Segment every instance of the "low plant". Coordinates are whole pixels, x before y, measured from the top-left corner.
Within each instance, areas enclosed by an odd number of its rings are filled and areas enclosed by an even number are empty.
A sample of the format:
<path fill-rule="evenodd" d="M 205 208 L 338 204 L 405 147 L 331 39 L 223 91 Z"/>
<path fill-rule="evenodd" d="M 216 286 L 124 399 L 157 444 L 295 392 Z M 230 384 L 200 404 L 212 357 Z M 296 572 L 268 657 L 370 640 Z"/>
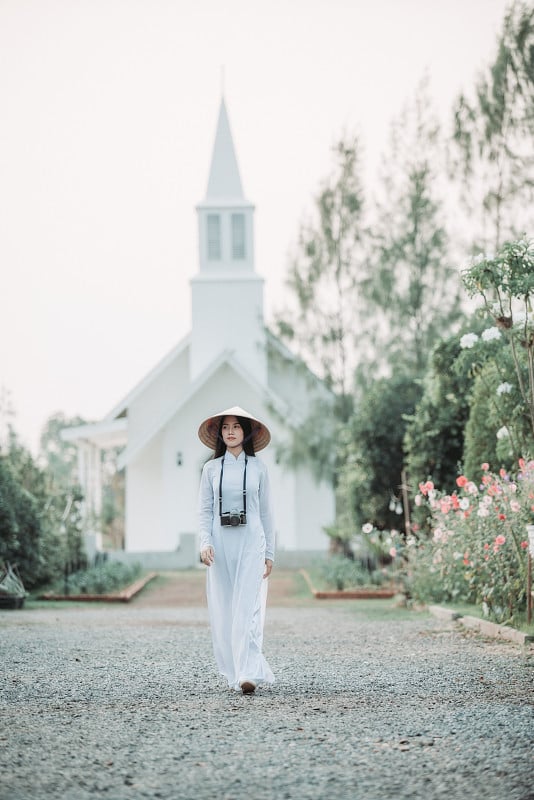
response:
<path fill-rule="evenodd" d="M 450 494 L 440 493 L 431 481 L 421 483 L 415 501 L 418 506 L 426 506 L 430 514 L 431 537 L 406 550 L 405 582 L 410 593 L 418 600 L 469 602 L 480 605 L 485 615 L 499 622 L 513 622 L 515 617 L 524 612 L 526 603 L 527 553 L 528 547 L 526 525 L 532 521 L 534 505 L 534 461 L 519 460 L 519 468 L 515 476 L 502 469 L 497 473 L 490 472 L 488 463 L 482 464 L 482 478 L 479 486 L 462 474 L 456 479 L 457 490 Z"/>
<path fill-rule="evenodd" d="M 118 562 L 104 562 L 104 563 L 90 568 L 71 573 L 64 579 L 55 583 L 51 589 L 55 594 L 105 594 L 125 587 L 137 579 L 142 571 L 142 566 L 138 563 L 128 565 Z"/>
<path fill-rule="evenodd" d="M 345 589 L 365 587 L 377 587 L 383 585 L 389 577 L 382 570 L 378 569 L 373 569 L 369 570 L 365 564 L 358 560 L 336 555 L 332 555 L 320 566 L 320 573 L 322 578 L 327 586 L 333 589 L 341 591 Z"/>

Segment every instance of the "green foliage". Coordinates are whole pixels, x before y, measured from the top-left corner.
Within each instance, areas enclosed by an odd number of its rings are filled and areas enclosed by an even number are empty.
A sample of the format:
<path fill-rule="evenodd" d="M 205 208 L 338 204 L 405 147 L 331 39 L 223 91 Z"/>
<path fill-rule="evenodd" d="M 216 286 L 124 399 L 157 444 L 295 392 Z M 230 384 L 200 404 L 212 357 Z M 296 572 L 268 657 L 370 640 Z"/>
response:
<path fill-rule="evenodd" d="M 336 419 L 335 410 L 335 402 L 317 397 L 310 402 L 308 414 L 301 424 L 295 429 L 290 442 L 286 440 L 279 443 L 276 449 L 277 461 L 294 469 L 300 468 L 304 462 L 308 465 L 316 479 L 330 482 L 334 482 L 336 470 L 337 448 L 335 444 L 342 426 Z M 272 408 L 273 414 L 277 413 L 276 409 Z"/>
<path fill-rule="evenodd" d="M 362 248 L 364 229 L 363 215 L 364 205 L 359 163 L 359 145 L 356 138 L 347 138 L 338 142 L 334 149 L 335 165 L 332 177 L 325 181 L 316 199 L 314 220 L 301 226 L 296 254 L 290 267 L 287 282 L 295 307 L 278 315 L 277 334 L 296 351 L 311 368 L 315 369 L 340 398 L 350 398 L 356 341 L 359 301 L 358 285 L 367 265 Z M 348 409 L 341 402 L 340 411 L 345 421 L 348 417 Z M 363 308 L 359 318 L 364 319 Z"/>
<path fill-rule="evenodd" d="M 76 487 L 62 491 L 52 484 L 49 472 L 36 462 L 31 454 L 19 441 L 13 428 L 9 425 L 6 443 L 0 453 L 0 528 L 2 535 L 0 542 L 0 559 L 17 564 L 25 586 L 30 589 L 47 582 L 63 572 L 65 563 L 80 564 L 85 560 L 81 536 L 81 496 Z"/>
<path fill-rule="evenodd" d="M 443 149 L 439 131 L 425 83 L 419 89 L 413 102 L 407 105 L 399 120 L 393 122 L 390 149 L 384 160 L 383 199 L 378 209 L 378 219 L 374 227 L 374 268 L 366 288 L 366 295 L 373 310 L 380 363 L 389 371 L 393 369 L 405 371 L 416 377 L 422 376 L 436 340 L 450 332 L 461 318 L 460 281 L 456 270 L 452 269 L 447 257 L 448 237 L 444 226 L 442 205 L 436 191 L 437 171 Z M 371 366 L 376 374 L 376 359 Z"/>
<path fill-rule="evenodd" d="M 532 520 L 532 498 L 534 487 L 534 463 L 520 459 L 518 476 L 511 475 L 501 468 L 498 475 L 491 472 L 485 463 L 480 488 L 463 474 L 457 478 L 458 490 L 450 494 L 442 494 L 436 491 L 432 483 L 420 484 L 419 503 L 427 499 L 427 506 L 432 518 L 433 537 L 407 549 L 408 566 L 407 570 L 409 590 L 419 599 L 426 600 L 474 602 L 481 606 L 486 614 L 499 622 L 513 622 L 515 616 L 524 613 L 526 601 L 527 549 L 526 524 Z"/>
<path fill-rule="evenodd" d="M 142 568 L 139 563 L 128 565 L 117 562 L 105 562 L 91 568 L 74 572 L 68 575 L 65 579 L 56 581 L 50 590 L 57 594 L 104 594 L 124 588 L 136 580 L 142 572 Z"/>
<path fill-rule="evenodd" d="M 389 379 L 380 379 L 372 383 L 350 425 L 350 439 L 346 447 L 346 459 L 340 470 L 340 483 L 353 502 L 355 527 L 359 529 L 364 522 L 371 522 L 379 529 L 401 527 L 402 516 L 396 513 L 396 508 L 399 504 L 399 492 L 404 459 L 403 442 L 408 419 L 412 416 L 416 405 L 421 395 L 421 385 L 408 375 L 394 375 Z"/>
<path fill-rule="evenodd" d="M 45 530 L 39 511 L 39 505 L 35 497 L 18 483 L 15 473 L 8 459 L 0 454 L 0 530 L 2 534 L 0 538 L 0 562 L 10 562 L 17 565 L 25 586 L 30 587 L 46 574 L 43 543 Z"/>
<path fill-rule="evenodd" d="M 457 101 L 454 113 L 454 141 L 456 145 L 456 160 L 452 169 L 463 177 L 465 191 L 464 200 L 472 214 L 480 215 L 480 231 L 490 231 L 489 235 L 481 235 L 480 245 L 498 248 L 504 239 L 517 236 L 528 219 L 528 214 L 534 183 L 534 24 L 534 10 L 528 3 L 515 2 L 505 17 L 493 62 L 477 80 L 472 100 L 462 95 Z"/>
<path fill-rule="evenodd" d="M 465 440 L 463 458 L 466 473 L 476 479 L 480 476 L 481 469 L 480 465 L 485 462 L 494 466 L 498 464 L 497 447 L 497 431 L 501 426 L 496 422 L 491 423 L 491 401 L 484 381 L 480 375 L 476 380 L 471 400 L 470 411 L 465 428 Z M 452 491 L 452 486 L 448 483 L 446 488 Z"/>
<path fill-rule="evenodd" d="M 381 570 L 377 569 L 369 571 L 360 561 L 340 556 L 330 556 L 327 560 L 322 563 L 320 569 L 320 574 L 327 586 L 340 591 L 351 588 L 364 587 L 375 587 L 383 585 L 388 576 Z"/>
<path fill-rule="evenodd" d="M 507 345 L 507 352 L 500 352 L 498 358 L 488 356 L 476 336 L 472 336 L 467 349 L 475 351 L 481 364 L 486 364 L 484 370 L 479 369 L 480 380 L 488 383 L 488 392 L 491 402 L 506 429 L 512 452 L 517 456 L 531 449 L 534 436 L 534 319 L 531 296 L 534 288 L 534 244 L 525 240 L 505 243 L 495 256 L 478 256 L 463 273 L 464 283 L 470 295 L 480 297 L 484 304 L 485 311 L 494 323 L 495 339 L 503 337 Z M 494 389 L 499 380 L 501 388 L 498 402 L 495 396 Z M 503 384 L 510 384 L 510 391 L 502 392 Z"/>
<path fill-rule="evenodd" d="M 341 426 L 337 439 L 337 451 L 340 465 L 337 473 L 336 488 L 336 517 L 335 524 L 324 529 L 331 539 L 331 551 L 340 551 L 345 555 L 352 555 L 351 544 L 361 523 L 356 514 L 357 499 L 356 494 L 357 488 L 364 486 L 366 479 L 366 475 L 362 466 L 358 461 L 349 425 Z"/>
<path fill-rule="evenodd" d="M 406 465 L 410 481 L 415 484 L 430 477 L 439 485 L 453 489 L 458 466 L 462 460 L 464 445 L 464 428 L 469 415 L 469 400 L 473 380 L 469 365 L 458 368 L 458 357 L 461 353 L 458 335 L 440 341 L 432 353 L 427 373 L 422 383 L 423 393 L 414 413 L 408 420 L 404 442 Z"/>
<path fill-rule="evenodd" d="M 67 417 L 64 413 L 58 412 L 48 418 L 41 432 L 40 441 L 40 456 L 46 463 L 50 484 L 62 487 L 72 486 L 77 483 L 77 469 L 78 449 L 74 442 L 64 441 L 61 437 L 61 432 L 68 427 L 74 427 L 86 424 L 87 421 L 80 417 Z"/>

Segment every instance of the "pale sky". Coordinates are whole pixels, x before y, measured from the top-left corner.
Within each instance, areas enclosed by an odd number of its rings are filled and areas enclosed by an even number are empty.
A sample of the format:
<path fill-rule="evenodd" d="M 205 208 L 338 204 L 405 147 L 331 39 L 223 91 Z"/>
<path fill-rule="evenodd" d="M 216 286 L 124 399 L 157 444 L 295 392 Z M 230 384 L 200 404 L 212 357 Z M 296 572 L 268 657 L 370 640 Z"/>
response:
<path fill-rule="evenodd" d="M 370 193 L 391 124 L 426 72 L 443 121 L 449 125 L 452 104 L 460 89 L 471 90 L 478 71 L 489 63 L 508 2 L 497 0 L 161 0 L 0 0 L 0 261 L 2 296 L 0 319 L 0 387 L 9 390 L 16 413 L 15 426 L 27 444 L 35 450 L 41 426 L 57 410 L 95 420 L 105 415 L 190 329 L 190 279 L 197 270 L 197 226 L 194 205 L 204 197 L 221 93 L 221 68 L 223 64 L 225 95 L 245 193 L 255 205 L 256 270 L 265 277 L 266 320 L 283 304 L 284 276 L 300 223 L 331 164 L 330 147 L 345 130 L 359 131 L 366 152 L 365 175 Z"/>

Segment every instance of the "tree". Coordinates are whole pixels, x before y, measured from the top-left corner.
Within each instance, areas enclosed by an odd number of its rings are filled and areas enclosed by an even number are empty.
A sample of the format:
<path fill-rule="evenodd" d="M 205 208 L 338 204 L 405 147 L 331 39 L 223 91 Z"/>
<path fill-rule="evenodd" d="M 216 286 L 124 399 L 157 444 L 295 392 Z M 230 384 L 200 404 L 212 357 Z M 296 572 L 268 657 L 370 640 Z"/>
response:
<path fill-rule="evenodd" d="M 0 450 L 0 528 L 2 532 L 0 551 L 0 558 L 17 564 L 26 587 L 30 589 L 53 580 L 61 574 L 68 563 L 80 565 L 84 562 L 80 525 L 80 507 L 81 495 L 76 491 L 67 496 L 63 493 L 51 492 L 49 474 L 20 442 L 13 428 L 10 428 L 7 441 Z"/>
<path fill-rule="evenodd" d="M 29 588 L 38 583 L 46 574 L 42 549 L 42 544 L 44 537 L 44 526 L 38 503 L 33 495 L 19 484 L 8 459 L 5 455 L 0 455 L 0 532 L 0 562 L 8 561 L 18 566 L 25 585 Z"/>
<path fill-rule="evenodd" d="M 461 317 L 460 282 L 457 271 L 450 266 L 447 256 L 448 239 L 442 218 L 444 214 L 437 192 L 439 163 L 442 149 L 439 126 L 433 113 L 426 82 L 422 82 L 413 101 L 407 104 L 400 118 L 392 123 L 390 150 L 384 161 L 385 169 L 382 180 L 382 198 L 378 204 L 378 218 L 374 230 L 374 268 L 364 289 L 376 320 L 376 336 L 382 355 L 382 371 L 388 373 L 397 370 L 410 373 L 415 377 L 422 377 L 435 342 L 451 331 Z"/>
<path fill-rule="evenodd" d="M 338 398 L 336 414 L 342 421 L 348 420 L 352 409 L 353 375 L 356 361 L 357 339 L 365 319 L 359 289 L 366 263 L 364 256 L 364 201 L 359 169 L 360 150 L 357 138 L 348 137 L 339 141 L 334 149 L 335 167 L 332 177 L 324 182 L 315 202 L 315 219 L 301 225 L 297 250 L 289 270 L 287 284 L 293 296 L 294 308 L 278 314 L 276 324 L 278 336 L 293 348 L 309 367 L 315 369 Z"/>
<path fill-rule="evenodd" d="M 419 482 L 430 479 L 443 490 L 452 492 L 456 485 L 455 481 L 465 456 L 465 429 L 471 413 L 471 400 L 474 382 L 478 371 L 482 365 L 478 356 L 474 359 L 472 350 L 462 349 L 463 335 L 478 337 L 487 326 L 477 312 L 464 326 L 460 332 L 438 342 L 432 353 L 427 371 L 422 382 L 423 393 L 413 415 L 408 422 L 404 441 L 405 461 L 410 482 L 415 490 Z M 488 456 L 481 461 L 493 461 Z M 497 345 L 493 342 L 493 351 Z"/>
<path fill-rule="evenodd" d="M 474 88 L 474 96 L 470 99 L 463 93 L 457 100 L 454 111 L 453 156 L 452 172 L 461 176 L 463 188 L 463 200 L 470 212 L 480 216 L 480 229 L 477 250 L 498 249 L 505 239 L 516 238 L 532 224 L 533 218 L 530 204 L 534 187 L 534 8 L 522 2 L 515 2 L 505 16 L 493 63 L 479 76 Z"/>
<path fill-rule="evenodd" d="M 498 339 L 503 338 L 507 345 L 507 361 L 493 358 L 493 371 L 499 386 L 509 385 L 511 390 L 501 391 L 501 400 L 498 406 L 503 426 L 507 431 L 512 450 L 516 457 L 531 452 L 534 441 L 534 317 L 532 303 L 534 292 L 534 242 L 523 240 L 505 243 L 493 257 L 476 257 L 463 274 L 463 280 L 469 294 L 482 300 L 486 314 L 494 324 L 492 329 Z M 512 408 L 505 409 L 502 394 L 507 395 L 515 389 L 518 398 Z"/>
<path fill-rule="evenodd" d="M 11 421 L 13 415 L 10 410 L 0 448 L 0 559 L 17 564 L 26 587 L 30 589 L 54 580 L 67 568 L 77 568 L 85 562 L 81 532 L 81 494 L 77 486 L 59 486 L 56 478 L 46 466 L 38 461 L 20 441 Z"/>
<path fill-rule="evenodd" d="M 350 497 L 354 512 L 354 523 L 356 531 L 364 522 L 372 522 L 378 529 L 402 527 L 402 508 L 400 488 L 402 484 L 402 473 L 404 461 L 403 442 L 408 418 L 412 415 L 421 395 L 420 385 L 410 376 L 396 373 L 391 378 L 381 378 L 374 382 L 363 398 L 359 407 L 350 424 L 350 437 L 344 462 L 341 468 L 339 484 L 346 496 Z"/>
<path fill-rule="evenodd" d="M 42 429 L 40 439 L 40 454 L 47 466 L 52 481 L 59 487 L 66 488 L 77 484 L 77 463 L 78 453 L 76 443 L 62 440 L 61 431 L 69 427 L 74 427 L 86 424 L 87 420 L 77 416 L 68 418 L 63 412 L 59 412 L 49 417 Z"/>

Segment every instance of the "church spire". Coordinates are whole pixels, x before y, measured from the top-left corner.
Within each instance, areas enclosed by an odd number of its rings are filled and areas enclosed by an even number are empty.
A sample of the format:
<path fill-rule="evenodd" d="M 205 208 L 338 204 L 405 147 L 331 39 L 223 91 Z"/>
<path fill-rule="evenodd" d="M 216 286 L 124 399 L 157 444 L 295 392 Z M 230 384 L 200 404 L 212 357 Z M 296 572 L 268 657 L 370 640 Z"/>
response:
<path fill-rule="evenodd" d="M 262 384 L 266 384 L 267 372 L 265 333 L 263 321 L 263 279 L 255 272 L 253 224 L 254 207 L 244 196 L 225 104 L 222 98 L 205 199 L 197 205 L 199 240 L 199 271 L 191 280 L 192 296 L 192 333 L 190 359 L 190 374 L 192 380 L 196 379 L 221 352 L 233 352 L 241 365 Z"/>
<path fill-rule="evenodd" d="M 244 197 L 242 185 L 225 103 L 223 96 L 221 102 L 211 163 L 206 196 L 207 201 L 214 200 L 231 199 L 244 201 Z"/>

